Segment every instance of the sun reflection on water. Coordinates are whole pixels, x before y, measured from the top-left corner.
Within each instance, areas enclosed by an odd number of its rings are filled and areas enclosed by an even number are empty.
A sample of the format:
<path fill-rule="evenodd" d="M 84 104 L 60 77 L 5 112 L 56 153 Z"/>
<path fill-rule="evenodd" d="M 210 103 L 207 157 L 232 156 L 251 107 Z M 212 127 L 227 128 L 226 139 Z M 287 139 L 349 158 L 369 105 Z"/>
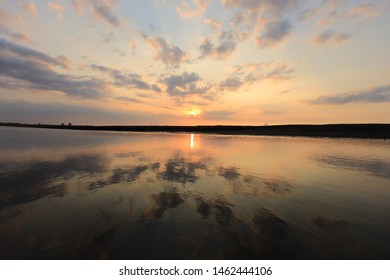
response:
<path fill-rule="evenodd" d="M 190 137 L 190 148 L 193 149 L 195 144 L 194 141 L 194 134 L 191 134 Z"/>

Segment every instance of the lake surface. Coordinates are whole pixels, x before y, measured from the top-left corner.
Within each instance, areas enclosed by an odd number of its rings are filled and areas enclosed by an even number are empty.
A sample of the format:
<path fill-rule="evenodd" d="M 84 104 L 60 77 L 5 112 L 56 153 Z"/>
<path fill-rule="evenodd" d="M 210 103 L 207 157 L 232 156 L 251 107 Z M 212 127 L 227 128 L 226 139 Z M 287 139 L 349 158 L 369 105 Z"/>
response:
<path fill-rule="evenodd" d="M 390 259 L 390 142 L 382 140 L 228 136 L 192 134 L 127 133 L 74 131 L 0 127 L 0 259 Z"/>

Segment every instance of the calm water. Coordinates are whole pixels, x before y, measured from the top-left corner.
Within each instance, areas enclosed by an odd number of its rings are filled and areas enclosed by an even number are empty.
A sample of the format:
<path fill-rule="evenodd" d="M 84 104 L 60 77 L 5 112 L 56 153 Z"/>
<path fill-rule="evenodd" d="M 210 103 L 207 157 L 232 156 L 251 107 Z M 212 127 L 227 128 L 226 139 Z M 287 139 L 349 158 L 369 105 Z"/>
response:
<path fill-rule="evenodd" d="M 0 258 L 7 259 L 260 259 L 390 259 L 390 141 L 378 140 L 327 139 L 227 136 L 219 136 L 195 134 L 122 133 L 66 131 L 0 127 Z"/>

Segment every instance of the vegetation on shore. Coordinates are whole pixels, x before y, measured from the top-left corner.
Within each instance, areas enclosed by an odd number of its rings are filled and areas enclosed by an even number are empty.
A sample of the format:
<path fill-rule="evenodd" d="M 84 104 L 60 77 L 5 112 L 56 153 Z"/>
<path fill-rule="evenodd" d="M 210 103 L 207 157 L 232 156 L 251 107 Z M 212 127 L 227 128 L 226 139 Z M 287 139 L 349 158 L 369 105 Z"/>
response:
<path fill-rule="evenodd" d="M 103 126 L 81 125 L 63 124 L 59 125 L 45 124 L 32 124 L 10 123 L 0 123 L 0 126 L 27 127 L 37 128 L 58 129 L 86 130 L 101 131 L 147 132 L 198 133 L 226 134 L 227 135 L 253 135 L 276 136 L 294 136 L 317 137 L 335 137 L 358 138 L 367 138 L 390 139 L 390 124 L 334 124 L 312 125 L 276 125 L 256 126 L 216 125 L 182 126 L 161 126 L 151 125 L 147 126 L 143 125 L 135 126 Z"/>

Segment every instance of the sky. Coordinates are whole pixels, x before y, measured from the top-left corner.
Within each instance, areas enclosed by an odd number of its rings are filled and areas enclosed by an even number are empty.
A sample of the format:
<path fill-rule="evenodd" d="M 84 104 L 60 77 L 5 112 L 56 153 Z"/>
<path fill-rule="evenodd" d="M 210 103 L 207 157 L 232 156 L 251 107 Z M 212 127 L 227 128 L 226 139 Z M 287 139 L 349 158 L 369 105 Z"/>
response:
<path fill-rule="evenodd" d="M 367 1 L 353 0 L 150 0 L 88 0 L 48 1 L 0 0 L 0 122 L 45 123 L 55 124 L 64 123 L 100 125 L 208 125 L 219 124 L 248 125 L 344 123 L 390 123 L 390 0 Z"/>

